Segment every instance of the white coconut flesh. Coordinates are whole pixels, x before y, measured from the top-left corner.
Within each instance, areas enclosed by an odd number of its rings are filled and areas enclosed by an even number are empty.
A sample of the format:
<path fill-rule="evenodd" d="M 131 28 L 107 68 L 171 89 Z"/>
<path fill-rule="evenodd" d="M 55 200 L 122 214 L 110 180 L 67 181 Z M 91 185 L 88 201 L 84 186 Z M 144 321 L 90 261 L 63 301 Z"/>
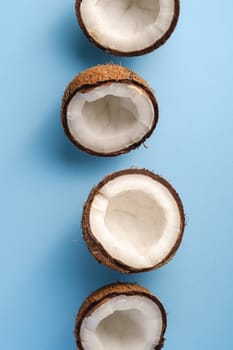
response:
<path fill-rule="evenodd" d="M 109 300 L 98 308 L 88 317 L 84 318 L 81 326 L 80 337 L 84 350 L 90 350 L 152 350 L 159 343 L 163 326 L 163 321 L 161 312 L 158 306 L 148 298 L 140 296 L 133 296 L 119 295 Z"/>
<path fill-rule="evenodd" d="M 118 51 L 126 52 L 142 50 L 152 45 L 161 38 L 169 29 L 174 18 L 175 4 L 175 0 L 82 0 L 80 9 L 82 20 L 88 32 L 98 43 L 107 48 Z"/>
<path fill-rule="evenodd" d="M 180 233 L 181 218 L 177 202 L 166 186 L 150 177 L 142 174 L 124 174 L 106 183 L 103 187 L 99 189 L 91 204 L 89 216 L 91 230 L 96 240 L 100 242 L 109 255 L 116 259 L 133 268 L 140 269 L 152 267 L 158 264 L 167 257 L 176 243 Z"/>
<path fill-rule="evenodd" d="M 77 92 L 70 101 L 67 108 L 67 121 L 69 130 L 75 140 L 84 147 L 93 151 L 101 153 L 109 153 L 123 149 L 141 140 L 148 132 L 152 128 L 154 120 L 154 110 L 153 105 L 148 95 L 135 85 L 122 83 L 111 83 L 113 84 L 100 86 L 92 89 L 87 92 Z"/>

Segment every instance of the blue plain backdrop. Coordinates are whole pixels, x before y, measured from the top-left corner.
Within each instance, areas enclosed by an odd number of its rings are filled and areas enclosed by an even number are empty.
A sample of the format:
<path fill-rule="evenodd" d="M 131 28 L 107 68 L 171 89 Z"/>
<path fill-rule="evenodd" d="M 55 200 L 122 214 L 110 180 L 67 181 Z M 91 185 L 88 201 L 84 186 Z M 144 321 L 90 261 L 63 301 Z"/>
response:
<path fill-rule="evenodd" d="M 168 311 L 168 323 L 165 350 L 233 350 L 232 316 L 233 312 L 233 221 L 232 204 L 233 162 L 232 158 L 233 140 L 233 2 L 229 0 L 182 1 L 180 21 L 176 31 L 164 47 L 146 56 L 126 59 L 109 56 L 91 45 L 81 32 L 76 22 L 73 0 L 0 1 L 0 83 L 1 87 L 0 170 L 0 234 L 0 350 L 74 350 L 73 327 L 76 313 L 83 299 L 91 292 L 102 285 L 120 280 L 140 283 L 159 296 Z M 92 186 L 110 172 L 132 166 L 146 167 L 164 176 L 175 186 L 183 200 L 188 222 L 182 246 L 172 262 L 157 271 L 138 275 L 124 276 L 96 263 L 88 252 L 81 235 L 80 220 L 83 204 Z M 160 119 L 157 129 L 147 143 L 148 150 L 143 147 L 126 155 L 108 159 L 96 158 L 78 151 L 64 136 L 60 123 L 60 104 L 64 89 L 70 80 L 80 71 L 93 65 L 111 61 L 123 64 L 140 73 L 155 89 L 160 107 Z"/>

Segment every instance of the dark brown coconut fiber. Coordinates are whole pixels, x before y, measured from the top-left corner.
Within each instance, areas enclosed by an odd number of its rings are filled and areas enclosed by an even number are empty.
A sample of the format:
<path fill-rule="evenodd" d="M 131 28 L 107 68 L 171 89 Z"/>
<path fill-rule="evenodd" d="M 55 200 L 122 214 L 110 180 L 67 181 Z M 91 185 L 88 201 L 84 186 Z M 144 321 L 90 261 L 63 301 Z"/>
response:
<path fill-rule="evenodd" d="M 159 40 L 155 41 L 152 45 L 141 50 L 136 51 L 124 52 L 115 50 L 108 47 L 105 47 L 98 42 L 88 31 L 83 21 L 81 14 L 81 4 L 83 0 L 76 0 L 75 11 L 76 9 L 76 15 L 80 26 L 82 30 L 89 40 L 90 41 L 96 46 L 101 49 L 107 52 L 116 56 L 124 56 L 126 57 L 143 55 L 155 50 L 156 49 L 163 45 L 169 38 L 175 29 L 179 18 L 180 10 L 180 0 L 174 0 L 174 7 L 175 5 L 173 19 L 169 28 Z"/>
<path fill-rule="evenodd" d="M 139 75 L 127 68 L 118 65 L 110 64 L 105 65 L 97 65 L 78 74 L 68 86 L 64 94 L 62 102 L 62 110 L 61 114 L 63 127 L 66 134 L 73 144 L 74 144 L 82 150 L 97 156 L 115 156 L 126 153 L 140 146 L 151 135 L 155 128 L 158 120 L 159 113 L 157 101 L 152 90 L 146 81 L 142 79 Z M 107 153 L 97 152 L 87 148 L 78 142 L 72 135 L 69 129 L 67 121 L 67 108 L 72 98 L 78 92 L 85 93 L 97 87 L 110 84 L 113 83 L 131 84 L 142 90 L 142 92 L 148 96 L 153 104 L 154 112 L 154 118 L 152 126 L 141 140 L 122 149 L 112 152 Z"/>
<path fill-rule="evenodd" d="M 174 256 L 179 247 L 182 240 L 185 226 L 185 218 L 183 206 L 182 202 L 178 194 L 172 186 L 163 178 L 151 172 L 146 169 L 127 169 L 109 175 L 104 179 L 96 186 L 92 189 L 84 206 L 82 220 L 82 225 L 83 235 L 86 242 L 89 250 L 99 263 L 102 263 L 109 267 L 113 269 L 127 274 L 132 273 L 137 273 L 154 270 L 169 262 Z M 120 176 L 128 175 L 131 174 L 139 174 L 143 175 L 148 176 L 154 180 L 164 185 L 169 191 L 175 200 L 177 204 L 179 210 L 180 216 L 180 225 L 177 239 L 172 248 L 166 257 L 159 263 L 153 266 L 148 268 L 138 269 L 127 265 L 111 256 L 106 250 L 102 244 L 96 239 L 91 229 L 90 224 L 89 215 L 91 206 L 95 196 L 105 184 L 111 181 Z"/>
<path fill-rule="evenodd" d="M 102 305 L 110 300 L 110 299 L 120 295 L 133 296 L 135 295 L 148 298 L 158 306 L 160 310 L 163 324 L 160 339 L 153 350 L 158 350 L 162 349 L 164 342 L 164 336 L 166 329 L 167 323 L 166 316 L 166 312 L 163 306 L 159 300 L 152 294 L 146 289 L 136 284 L 122 283 L 117 283 L 119 284 L 114 284 L 103 287 L 93 293 L 85 300 L 80 309 L 76 318 L 74 334 L 75 335 L 77 347 L 81 350 L 85 350 L 82 344 L 80 334 L 81 326 L 84 319 L 85 318 L 93 314 L 94 311 Z"/>

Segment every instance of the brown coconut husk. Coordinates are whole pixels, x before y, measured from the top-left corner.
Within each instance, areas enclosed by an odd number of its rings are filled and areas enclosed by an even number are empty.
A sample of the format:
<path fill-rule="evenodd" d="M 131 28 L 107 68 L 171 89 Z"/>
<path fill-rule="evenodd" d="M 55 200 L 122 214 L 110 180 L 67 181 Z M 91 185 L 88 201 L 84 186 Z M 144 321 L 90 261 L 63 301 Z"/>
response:
<path fill-rule="evenodd" d="M 97 261 L 113 269 L 127 274 L 132 273 L 139 273 L 156 269 L 166 264 L 173 258 L 179 247 L 181 243 L 183 236 L 185 225 L 185 216 L 182 202 L 178 194 L 175 189 L 171 186 L 169 182 L 160 176 L 153 173 L 146 169 L 137 169 L 133 168 L 120 171 L 109 175 L 101 181 L 98 185 L 94 187 L 90 193 L 84 206 L 82 218 L 82 225 L 83 235 L 86 242 L 89 250 L 91 254 L 95 257 Z M 177 204 L 179 211 L 181 220 L 176 242 L 166 257 L 159 263 L 153 266 L 148 268 L 138 269 L 127 265 L 111 256 L 106 250 L 103 246 L 96 238 L 93 233 L 91 229 L 89 217 L 90 209 L 95 196 L 105 184 L 111 181 L 120 176 L 129 174 L 140 174 L 148 176 L 152 178 L 152 179 L 161 183 L 167 188 L 175 200 Z"/>
<path fill-rule="evenodd" d="M 146 81 L 130 69 L 114 64 L 108 64 L 104 65 L 98 65 L 84 71 L 75 77 L 68 86 L 64 94 L 62 102 L 62 110 L 61 114 L 63 127 L 66 134 L 73 144 L 80 148 L 82 150 L 97 156 L 115 156 L 126 153 L 138 147 L 145 142 L 146 139 L 151 135 L 155 128 L 158 120 L 159 114 L 158 106 L 156 98 L 152 90 Z M 78 92 L 85 93 L 97 87 L 110 84 L 112 83 L 131 84 L 142 90 L 142 92 L 150 98 L 154 109 L 154 120 L 152 126 L 144 136 L 137 142 L 117 151 L 107 153 L 97 152 L 87 148 L 81 144 L 74 138 L 69 129 L 67 121 L 67 108 L 73 96 Z"/>
<path fill-rule="evenodd" d="M 115 50 L 108 47 L 105 47 L 99 43 L 97 38 L 92 34 L 94 33 L 89 33 L 82 18 L 81 13 L 80 7 L 83 0 L 76 0 L 75 10 L 76 12 L 77 19 L 82 30 L 91 43 L 95 44 L 94 45 L 108 53 L 112 54 L 116 56 L 123 56 L 127 57 L 144 55 L 151 52 L 155 50 L 164 44 L 170 37 L 174 31 L 177 25 L 180 13 L 180 0 L 174 0 L 174 3 L 175 7 L 174 12 L 173 19 L 168 29 L 160 39 L 155 41 L 152 45 L 141 50 L 131 51 L 127 52 Z"/>
<path fill-rule="evenodd" d="M 122 283 L 118 283 L 105 286 L 99 289 L 90 295 L 83 303 L 80 309 L 76 318 L 75 324 L 75 328 L 74 333 L 78 349 L 85 350 L 82 344 L 80 333 L 82 323 L 85 318 L 91 316 L 94 311 L 112 298 L 120 295 L 133 296 L 135 295 L 148 298 L 158 306 L 160 310 L 163 324 L 160 339 L 158 343 L 155 348 L 155 350 L 159 350 L 162 349 L 164 342 L 164 335 L 166 330 L 167 322 L 166 316 L 166 312 L 163 306 L 157 297 L 153 295 L 150 291 L 141 286 L 136 284 Z"/>

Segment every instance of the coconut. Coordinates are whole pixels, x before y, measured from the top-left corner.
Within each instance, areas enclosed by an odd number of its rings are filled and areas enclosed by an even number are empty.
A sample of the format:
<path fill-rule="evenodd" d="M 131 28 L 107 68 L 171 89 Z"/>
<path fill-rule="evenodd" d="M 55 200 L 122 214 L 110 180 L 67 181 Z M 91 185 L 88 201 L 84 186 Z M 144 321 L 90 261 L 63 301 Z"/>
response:
<path fill-rule="evenodd" d="M 128 169 L 111 174 L 108 176 L 96 186 L 90 193 L 84 206 L 82 220 L 82 226 L 84 238 L 90 251 L 98 261 L 118 271 L 125 273 L 133 273 L 147 271 L 155 269 L 167 263 L 175 254 L 182 240 L 185 224 L 185 217 L 182 203 L 175 189 L 163 178 L 145 169 Z"/>
<path fill-rule="evenodd" d="M 149 137 L 153 131 L 157 123 L 158 117 L 158 107 L 156 99 L 149 85 L 138 75 L 129 69 L 124 67 L 112 64 L 106 64 L 93 67 L 81 73 L 70 83 L 65 92 L 62 105 L 62 120 L 64 129 L 66 134 L 73 143 L 81 149 L 94 155 L 105 156 L 115 156 L 129 151 L 137 147 Z"/>
<path fill-rule="evenodd" d="M 117 284 L 109 285 L 102 288 L 90 295 L 85 301 L 81 307 L 77 316 L 75 326 L 75 336 L 78 349 L 83 350 L 142 350 L 158 350 L 163 347 L 164 339 L 164 335 L 166 328 L 166 313 L 163 306 L 157 298 L 146 289 L 136 284 L 123 284 L 119 283 Z"/>
<path fill-rule="evenodd" d="M 180 9 L 180 0 L 86 0 L 76 0 L 76 14 L 81 28 L 92 43 L 110 53 L 120 56 L 133 56 L 142 55 L 152 51 L 165 43 L 175 29 L 178 20 Z"/>

